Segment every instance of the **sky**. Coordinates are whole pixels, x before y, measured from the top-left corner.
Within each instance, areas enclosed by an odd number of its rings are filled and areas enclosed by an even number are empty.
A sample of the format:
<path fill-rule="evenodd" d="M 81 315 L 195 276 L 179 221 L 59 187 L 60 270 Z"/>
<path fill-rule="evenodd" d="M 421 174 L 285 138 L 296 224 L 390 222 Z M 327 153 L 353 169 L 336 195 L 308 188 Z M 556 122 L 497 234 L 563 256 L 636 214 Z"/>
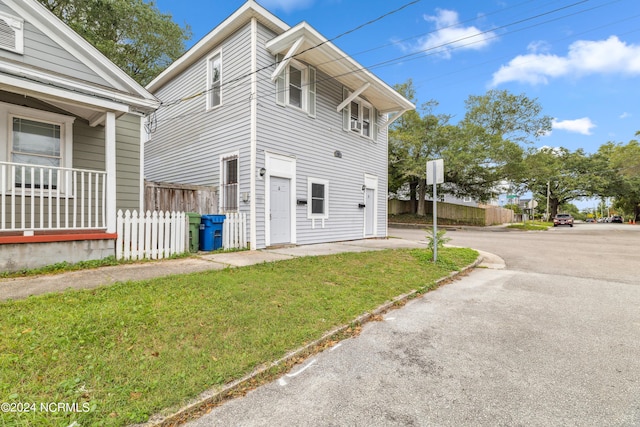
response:
<path fill-rule="evenodd" d="M 572 151 L 579 149 L 591 154 L 608 141 L 624 143 L 637 138 L 634 134 L 640 130 L 640 1 L 634 0 L 291 0 L 257 0 L 260 4 L 291 26 L 305 20 L 329 40 L 338 37 L 333 43 L 390 85 L 413 80 L 418 105 L 433 100 L 439 102 L 433 113 L 450 115 L 452 124 L 463 118 L 467 97 L 482 95 L 493 88 L 537 99 L 543 109 L 542 113 L 553 118 L 553 131 L 535 142 L 534 146 L 564 147 Z M 245 0 L 155 0 L 160 11 L 171 15 L 177 24 L 190 25 L 193 35 L 186 47 L 192 46 L 243 4 Z"/>

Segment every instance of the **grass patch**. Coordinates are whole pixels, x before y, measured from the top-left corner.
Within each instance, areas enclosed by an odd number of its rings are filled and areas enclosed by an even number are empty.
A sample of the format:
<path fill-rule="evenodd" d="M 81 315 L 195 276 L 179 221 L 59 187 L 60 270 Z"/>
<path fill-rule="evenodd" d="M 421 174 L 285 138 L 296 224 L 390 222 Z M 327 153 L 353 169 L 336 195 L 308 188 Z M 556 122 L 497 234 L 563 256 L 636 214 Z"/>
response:
<path fill-rule="evenodd" d="M 0 303 L 0 402 L 22 402 L 75 404 L 88 412 L 59 412 L 0 413 L 0 426 L 67 426 L 75 421 L 82 426 L 119 426 L 146 421 L 150 415 L 168 408 L 176 408 L 205 390 L 239 378 L 265 363 L 279 359 L 290 351 L 318 338 L 334 327 L 345 324 L 401 294 L 414 290 L 425 291 L 433 287 L 436 280 L 473 262 L 478 254 L 471 249 L 443 248 L 436 266 L 431 261 L 431 252 L 424 250 L 402 250 L 341 254 L 324 257 L 309 257 L 234 269 L 168 277 L 154 280 L 123 283 L 92 290 L 66 292 Z"/>
<path fill-rule="evenodd" d="M 507 228 L 525 230 L 530 231 L 547 230 L 550 226 L 546 223 L 534 223 L 526 222 L 528 223 L 524 223 L 512 224 L 508 225 Z"/>
<path fill-rule="evenodd" d="M 111 256 L 96 260 L 81 261 L 77 263 L 62 262 L 38 268 L 30 269 L 24 269 L 11 272 L 8 271 L 0 272 L 0 279 L 8 278 L 25 277 L 38 275 L 57 274 L 73 271 L 98 268 L 102 267 L 137 263 L 148 262 L 153 262 L 149 259 L 137 260 L 117 260 L 115 256 Z M 186 258 L 194 255 L 190 253 L 183 253 L 170 256 L 166 259 L 171 259 Z"/>

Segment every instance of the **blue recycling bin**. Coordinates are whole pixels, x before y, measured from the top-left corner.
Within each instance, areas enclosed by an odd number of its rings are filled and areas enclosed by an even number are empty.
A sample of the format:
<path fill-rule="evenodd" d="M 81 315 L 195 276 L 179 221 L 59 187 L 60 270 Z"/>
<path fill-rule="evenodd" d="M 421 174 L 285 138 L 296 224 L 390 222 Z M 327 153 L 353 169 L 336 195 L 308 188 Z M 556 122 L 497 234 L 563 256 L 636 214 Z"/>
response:
<path fill-rule="evenodd" d="M 222 230 L 224 221 L 226 217 L 225 215 L 202 215 L 201 219 L 199 237 L 199 247 L 201 251 L 212 251 L 222 247 Z"/>

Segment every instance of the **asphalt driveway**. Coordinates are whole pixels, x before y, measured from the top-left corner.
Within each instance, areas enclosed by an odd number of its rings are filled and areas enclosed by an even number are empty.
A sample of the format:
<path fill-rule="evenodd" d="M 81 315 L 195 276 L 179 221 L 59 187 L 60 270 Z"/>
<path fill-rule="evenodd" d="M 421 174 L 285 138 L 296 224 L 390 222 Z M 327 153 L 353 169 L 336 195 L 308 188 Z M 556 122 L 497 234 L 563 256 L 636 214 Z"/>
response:
<path fill-rule="evenodd" d="M 493 252 L 505 260 L 507 268 L 481 268 L 460 279 L 385 315 L 382 321 L 366 324 L 359 336 L 340 343 L 300 365 L 280 379 L 221 406 L 190 426 L 267 426 L 278 425 L 321 426 L 415 426 L 506 425 L 559 426 L 640 426 L 640 279 L 638 275 L 640 228 L 589 228 L 585 225 L 545 232 L 494 233 L 479 231 L 450 231 L 451 243 Z M 424 239 L 424 231 L 391 230 L 391 234 L 414 240 Z"/>

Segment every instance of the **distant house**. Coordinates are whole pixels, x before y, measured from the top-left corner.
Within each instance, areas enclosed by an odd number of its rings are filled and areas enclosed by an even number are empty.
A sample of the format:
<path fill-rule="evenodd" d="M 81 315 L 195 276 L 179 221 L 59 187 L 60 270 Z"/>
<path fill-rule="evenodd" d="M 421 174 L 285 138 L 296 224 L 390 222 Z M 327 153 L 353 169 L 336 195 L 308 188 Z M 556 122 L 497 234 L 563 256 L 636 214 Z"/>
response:
<path fill-rule="evenodd" d="M 387 129 L 389 124 L 414 105 L 338 48 L 305 22 L 291 27 L 252 0 L 248 1 L 213 30 L 146 87 L 164 103 L 149 126 L 153 131 L 145 145 L 145 175 L 147 180 L 217 187 L 218 213 L 241 212 L 248 215 L 247 234 L 252 249 L 284 244 L 303 244 L 387 236 Z"/>
<path fill-rule="evenodd" d="M 31 268 L 63 261 L 74 262 L 114 255 L 114 245 L 117 209 L 139 209 L 142 180 L 141 169 L 142 156 L 141 151 L 142 117 L 158 108 L 159 101 L 35 0 L 0 0 L 0 139 L 0 271 Z"/>

